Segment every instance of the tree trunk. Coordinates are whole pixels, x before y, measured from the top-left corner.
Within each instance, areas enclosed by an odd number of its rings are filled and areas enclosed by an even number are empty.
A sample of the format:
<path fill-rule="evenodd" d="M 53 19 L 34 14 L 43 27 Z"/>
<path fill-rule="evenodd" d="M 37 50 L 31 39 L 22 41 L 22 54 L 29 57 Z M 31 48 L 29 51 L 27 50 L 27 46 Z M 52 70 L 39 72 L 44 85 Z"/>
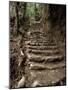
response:
<path fill-rule="evenodd" d="M 45 5 L 44 3 L 42 10 L 42 18 L 43 26 L 43 30 L 46 32 L 48 32 L 50 27 L 49 14 L 49 5 L 47 4 Z"/>
<path fill-rule="evenodd" d="M 16 16 L 15 23 L 15 27 L 16 29 L 15 34 L 18 35 L 19 25 L 19 16 L 18 12 L 19 2 L 17 2 L 15 6 L 15 18 Z"/>
<path fill-rule="evenodd" d="M 25 2 L 23 5 L 23 20 L 25 23 L 26 15 L 26 8 L 27 4 Z"/>

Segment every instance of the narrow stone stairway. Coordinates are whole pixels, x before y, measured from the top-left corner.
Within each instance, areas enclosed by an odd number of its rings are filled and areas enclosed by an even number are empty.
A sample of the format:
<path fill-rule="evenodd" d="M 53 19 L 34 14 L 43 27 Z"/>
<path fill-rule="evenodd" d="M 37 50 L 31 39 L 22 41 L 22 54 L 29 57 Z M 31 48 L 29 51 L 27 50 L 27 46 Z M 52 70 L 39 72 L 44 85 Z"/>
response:
<path fill-rule="evenodd" d="M 39 30 L 37 30 L 33 31 L 35 30 L 31 31 L 31 33 L 29 33 L 29 39 L 30 40 L 26 41 L 25 42 L 27 49 L 26 51 L 28 59 L 27 60 L 29 65 L 28 70 L 28 74 L 29 72 L 28 77 L 28 81 L 26 85 L 26 87 L 30 87 L 43 86 L 54 85 L 59 82 L 65 78 L 65 51 L 64 51 L 65 49 L 61 47 L 61 46 L 54 42 L 50 42 L 50 40 L 48 38 L 47 34 L 46 34 L 43 32 Z"/>

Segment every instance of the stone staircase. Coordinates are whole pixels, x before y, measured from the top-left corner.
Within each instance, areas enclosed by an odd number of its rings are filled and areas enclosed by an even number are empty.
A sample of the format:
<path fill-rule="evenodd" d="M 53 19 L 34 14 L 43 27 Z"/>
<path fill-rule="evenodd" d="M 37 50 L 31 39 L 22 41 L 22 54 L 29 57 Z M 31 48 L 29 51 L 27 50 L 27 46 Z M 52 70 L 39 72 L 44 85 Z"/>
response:
<path fill-rule="evenodd" d="M 27 39 L 25 40 L 25 44 L 26 52 L 25 50 L 27 57 L 27 61 L 26 59 L 27 66 L 25 68 L 25 72 L 26 76 L 25 74 L 26 80 L 25 78 L 26 85 L 24 86 L 28 87 L 32 87 L 43 86 L 57 85 L 58 82 L 60 84 L 58 85 L 63 85 L 62 79 L 63 81 L 65 77 L 65 45 L 63 44 L 60 45 L 56 43 L 53 40 L 51 43 L 51 41 L 47 33 L 46 33 L 41 30 L 32 30 L 28 32 L 27 33 Z"/>
<path fill-rule="evenodd" d="M 29 70 L 25 70 L 29 73 L 28 76 L 28 81 L 26 85 L 26 87 L 30 87 L 43 86 L 54 85 L 59 82 L 63 79 L 65 78 L 65 52 L 64 50 L 66 49 L 62 48 L 63 47 L 61 46 L 65 47 L 62 43 L 62 46 L 58 45 L 58 44 L 54 42 L 50 42 L 49 37 L 48 39 L 47 33 L 46 35 L 43 31 L 37 30 L 33 31 L 35 30 L 31 31 L 29 35 L 28 36 L 29 40 L 28 38 L 28 41 L 25 41 L 25 45 L 27 49 L 26 52 L 28 59 L 27 57 L 28 66 L 29 64 L 28 69 Z"/>

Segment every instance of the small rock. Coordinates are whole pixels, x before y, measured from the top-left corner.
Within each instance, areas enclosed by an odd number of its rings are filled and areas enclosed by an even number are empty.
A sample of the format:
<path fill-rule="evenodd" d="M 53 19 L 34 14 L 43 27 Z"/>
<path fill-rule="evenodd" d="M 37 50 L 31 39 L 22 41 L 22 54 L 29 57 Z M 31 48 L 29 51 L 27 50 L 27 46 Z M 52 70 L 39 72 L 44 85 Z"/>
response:
<path fill-rule="evenodd" d="M 19 88 L 24 86 L 25 82 L 25 77 L 23 76 L 21 80 L 18 82 L 18 86 L 17 87 Z"/>
<path fill-rule="evenodd" d="M 24 56 L 23 50 L 22 52 L 21 50 L 21 55 Z"/>
<path fill-rule="evenodd" d="M 39 80 L 38 82 L 37 80 L 33 82 L 32 87 L 40 86 Z"/>

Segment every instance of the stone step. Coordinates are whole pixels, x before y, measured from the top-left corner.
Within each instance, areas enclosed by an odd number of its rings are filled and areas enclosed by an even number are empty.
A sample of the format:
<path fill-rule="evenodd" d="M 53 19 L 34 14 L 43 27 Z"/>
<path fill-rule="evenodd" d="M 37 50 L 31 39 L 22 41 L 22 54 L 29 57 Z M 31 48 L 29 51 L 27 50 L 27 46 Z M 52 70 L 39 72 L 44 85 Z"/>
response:
<path fill-rule="evenodd" d="M 49 43 L 49 41 L 48 40 L 44 41 L 46 40 L 31 40 L 31 43 Z"/>
<path fill-rule="evenodd" d="M 41 63 L 43 64 L 34 62 L 29 62 L 30 65 L 29 69 L 34 70 L 39 70 L 50 69 L 48 70 L 55 69 L 65 67 L 65 61 L 63 59 L 63 61 L 56 63 L 44 63 L 46 64 Z"/>
<path fill-rule="evenodd" d="M 39 30 L 34 30 L 30 32 L 33 33 L 40 33 L 44 34 L 44 32 Z M 46 33 L 45 32 L 45 34 L 46 34 Z"/>
<path fill-rule="evenodd" d="M 45 38 L 38 37 L 34 36 L 35 37 L 31 36 L 33 37 L 27 37 L 32 41 L 51 41 L 49 39 L 45 37 Z"/>
<path fill-rule="evenodd" d="M 54 62 L 60 61 L 64 59 L 64 56 L 63 55 L 59 55 L 47 56 L 37 55 L 31 54 L 27 54 L 29 61 L 36 62 L 52 62 L 56 61 Z"/>
<path fill-rule="evenodd" d="M 44 36 L 44 35 L 48 36 L 48 34 L 43 32 L 43 31 L 38 30 L 34 30 L 29 33 L 36 35 L 34 34 L 40 34 Z"/>
<path fill-rule="evenodd" d="M 64 58 L 62 55 L 62 57 L 58 58 L 60 57 L 56 58 L 52 58 L 47 60 L 39 57 L 40 58 L 30 58 L 29 61 L 41 63 L 48 63 L 46 62 L 50 63 L 59 62 L 65 59 Z"/>
<path fill-rule="evenodd" d="M 41 39 L 44 38 L 42 39 L 47 38 L 48 39 L 47 35 L 44 35 L 36 33 L 35 34 L 31 34 L 30 37 L 40 37 Z"/>
<path fill-rule="evenodd" d="M 45 37 L 43 38 L 47 37 L 48 38 L 47 34 L 36 32 L 32 33 L 31 32 L 30 36 L 34 36 Z"/>
<path fill-rule="evenodd" d="M 44 43 L 49 44 L 49 42 L 48 41 L 44 41 L 32 40 L 28 40 L 30 41 L 25 41 L 25 43 L 29 45 L 32 44 L 43 44 L 41 43 L 46 44 Z"/>
<path fill-rule="evenodd" d="M 31 46 L 27 45 L 26 47 L 30 48 L 28 49 L 37 50 L 48 50 L 52 49 L 52 50 L 60 48 L 57 46 L 48 46 L 50 45 L 46 46 Z"/>
<path fill-rule="evenodd" d="M 53 55 L 57 55 L 61 53 L 62 52 L 57 49 L 53 50 L 33 50 L 29 49 L 28 52 L 28 53 L 32 54 L 31 53 L 35 55 L 47 55 L 45 56 Z"/>
<path fill-rule="evenodd" d="M 41 39 L 44 38 L 48 38 L 46 39 L 50 38 L 46 35 L 44 35 L 40 33 L 41 34 L 36 33 L 34 34 L 30 34 L 29 37 L 40 37 Z"/>
<path fill-rule="evenodd" d="M 39 35 L 46 36 L 48 35 L 41 32 L 39 32 L 33 31 L 35 32 L 31 32 L 30 35 Z"/>
<path fill-rule="evenodd" d="M 38 36 L 39 37 L 46 38 L 44 37 L 49 38 L 47 35 L 48 34 L 36 33 L 30 33 L 30 35 L 28 36 L 33 37 L 31 36 L 36 37 Z"/>
<path fill-rule="evenodd" d="M 50 45 L 48 46 L 55 46 L 57 44 L 53 43 L 28 43 L 28 45 L 33 46 L 42 46 L 42 45 L 46 46 Z"/>

